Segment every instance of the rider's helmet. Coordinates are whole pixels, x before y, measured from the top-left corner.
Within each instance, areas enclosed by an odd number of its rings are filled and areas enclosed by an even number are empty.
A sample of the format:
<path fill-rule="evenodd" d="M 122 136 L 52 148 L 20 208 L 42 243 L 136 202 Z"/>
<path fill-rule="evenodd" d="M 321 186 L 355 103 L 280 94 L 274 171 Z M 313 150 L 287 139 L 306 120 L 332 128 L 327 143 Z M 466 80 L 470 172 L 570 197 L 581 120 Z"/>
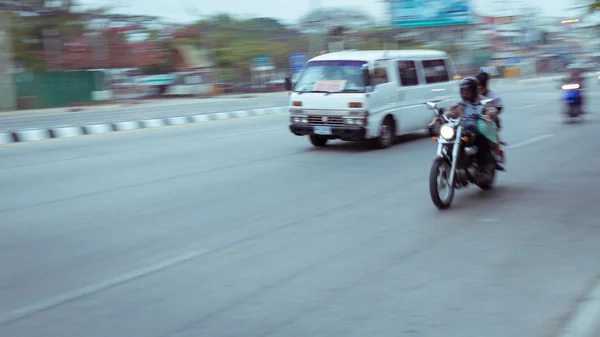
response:
<path fill-rule="evenodd" d="M 579 63 L 572 63 L 567 66 L 567 68 L 568 70 L 571 75 L 580 75 L 583 71 L 584 67 L 583 64 Z"/>
<path fill-rule="evenodd" d="M 475 102 L 479 96 L 480 84 L 477 78 L 473 77 L 466 77 L 460 81 L 459 88 L 460 86 L 460 94 L 462 99 L 466 101 Z"/>

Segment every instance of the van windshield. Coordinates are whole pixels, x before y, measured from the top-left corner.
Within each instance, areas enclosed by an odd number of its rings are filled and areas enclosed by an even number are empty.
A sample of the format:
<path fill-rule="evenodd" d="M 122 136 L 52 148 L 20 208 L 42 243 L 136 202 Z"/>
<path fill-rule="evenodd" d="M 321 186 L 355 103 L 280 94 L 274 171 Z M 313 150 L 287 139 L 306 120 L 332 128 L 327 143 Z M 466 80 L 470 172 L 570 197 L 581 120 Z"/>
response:
<path fill-rule="evenodd" d="M 307 64 L 295 85 L 294 90 L 298 92 L 365 92 L 365 88 L 362 76 L 362 66 L 368 63 L 364 61 L 312 61 Z"/>

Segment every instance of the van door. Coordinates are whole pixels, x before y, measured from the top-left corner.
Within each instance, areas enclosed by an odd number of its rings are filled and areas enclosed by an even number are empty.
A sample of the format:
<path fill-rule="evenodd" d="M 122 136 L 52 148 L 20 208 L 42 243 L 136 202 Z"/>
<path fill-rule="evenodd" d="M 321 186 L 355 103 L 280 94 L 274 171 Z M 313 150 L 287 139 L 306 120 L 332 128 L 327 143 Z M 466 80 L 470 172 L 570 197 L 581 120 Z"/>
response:
<path fill-rule="evenodd" d="M 423 100 L 422 93 L 419 89 L 419 79 L 416 62 L 413 60 L 398 60 L 396 63 L 396 72 L 399 78 L 398 85 L 398 94 L 400 107 L 401 123 L 403 132 L 412 132 L 422 128 L 422 120 L 423 110 L 425 107 Z"/>
<path fill-rule="evenodd" d="M 380 128 L 384 117 L 388 114 L 394 114 L 398 104 L 397 93 L 397 88 L 388 71 L 389 60 L 378 60 L 374 62 L 372 79 L 373 91 L 369 96 L 368 106 L 370 114 L 369 123 L 369 136 L 375 136 L 379 135 Z"/>
<path fill-rule="evenodd" d="M 439 59 L 423 60 L 422 62 L 424 78 L 426 84 L 428 99 L 430 101 L 442 101 L 440 105 L 445 107 L 449 105 L 449 101 L 453 96 L 450 89 L 451 89 L 450 74 L 447 69 L 445 59 Z M 426 125 L 431 121 L 432 113 L 429 109 L 429 112 L 423 115 L 422 124 Z"/>

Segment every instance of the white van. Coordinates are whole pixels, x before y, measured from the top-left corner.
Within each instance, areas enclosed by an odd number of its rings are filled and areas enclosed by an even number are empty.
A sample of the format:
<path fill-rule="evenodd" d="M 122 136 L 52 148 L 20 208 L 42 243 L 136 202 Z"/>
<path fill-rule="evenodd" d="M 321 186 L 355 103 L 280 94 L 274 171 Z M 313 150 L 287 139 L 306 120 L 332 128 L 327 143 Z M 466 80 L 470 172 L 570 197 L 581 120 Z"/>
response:
<path fill-rule="evenodd" d="M 325 146 L 329 139 L 338 139 L 352 141 L 371 139 L 381 148 L 389 147 L 396 136 L 426 129 L 434 117 L 434 112 L 424 104 L 429 101 L 437 101 L 441 107 L 446 108 L 458 100 L 457 74 L 450 56 L 446 52 L 429 50 L 405 51 L 347 51 L 330 53 L 318 56 L 308 61 L 294 85 L 287 78 L 286 82 L 290 95 L 291 133 L 300 136 L 309 136 L 313 146 Z"/>

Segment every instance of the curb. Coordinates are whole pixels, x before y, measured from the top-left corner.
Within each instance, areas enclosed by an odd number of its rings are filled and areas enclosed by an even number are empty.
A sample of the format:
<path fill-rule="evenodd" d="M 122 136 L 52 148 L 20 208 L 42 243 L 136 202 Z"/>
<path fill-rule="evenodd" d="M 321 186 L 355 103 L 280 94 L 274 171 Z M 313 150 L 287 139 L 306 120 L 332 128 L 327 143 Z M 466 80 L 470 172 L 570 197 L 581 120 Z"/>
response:
<path fill-rule="evenodd" d="M 203 123 L 209 122 L 260 116 L 282 114 L 286 113 L 289 110 L 287 106 L 269 108 L 244 111 L 225 112 L 219 113 L 195 115 L 191 116 L 180 116 L 163 118 L 126 121 L 111 123 L 95 124 L 76 126 L 65 126 L 37 129 L 26 129 L 9 132 L 0 132 L 0 144 L 4 145 L 7 144 L 38 141 L 57 138 L 68 138 L 88 135 L 103 134 L 122 131 L 128 131 L 140 129 L 148 129 L 179 125 Z"/>

